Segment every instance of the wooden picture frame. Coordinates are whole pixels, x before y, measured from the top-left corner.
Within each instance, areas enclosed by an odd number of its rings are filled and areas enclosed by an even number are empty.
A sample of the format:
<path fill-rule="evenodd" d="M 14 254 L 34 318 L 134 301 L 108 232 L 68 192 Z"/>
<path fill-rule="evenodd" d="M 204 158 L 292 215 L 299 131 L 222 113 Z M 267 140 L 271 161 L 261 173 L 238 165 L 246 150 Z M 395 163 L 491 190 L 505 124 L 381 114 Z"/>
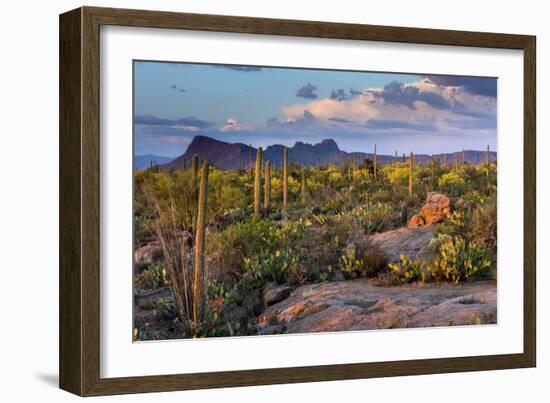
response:
<path fill-rule="evenodd" d="M 536 158 L 536 42 L 534 36 L 319 22 L 101 8 L 83 7 L 60 15 L 60 337 L 60 388 L 84 396 L 180 390 L 352 379 L 532 367 L 536 365 Z M 524 305 L 523 354 L 513 354 L 301 367 L 116 378 L 100 378 L 99 256 L 100 232 L 99 112 L 100 30 L 101 25 L 161 28 L 292 36 L 475 47 L 522 50 L 524 54 L 524 265 Z"/>

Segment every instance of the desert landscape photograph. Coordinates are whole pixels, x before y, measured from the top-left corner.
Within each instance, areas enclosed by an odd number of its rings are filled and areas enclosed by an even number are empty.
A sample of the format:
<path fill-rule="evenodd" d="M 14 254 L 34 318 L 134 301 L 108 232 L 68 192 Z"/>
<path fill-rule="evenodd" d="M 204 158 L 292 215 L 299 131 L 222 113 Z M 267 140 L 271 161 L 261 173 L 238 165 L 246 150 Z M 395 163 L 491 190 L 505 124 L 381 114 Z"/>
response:
<path fill-rule="evenodd" d="M 497 78 L 411 73 L 376 72 L 149 61 L 133 61 L 134 96 L 133 205 L 134 240 L 133 263 L 133 341 L 140 341 L 414 328 L 493 325 L 497 323 Z"/>

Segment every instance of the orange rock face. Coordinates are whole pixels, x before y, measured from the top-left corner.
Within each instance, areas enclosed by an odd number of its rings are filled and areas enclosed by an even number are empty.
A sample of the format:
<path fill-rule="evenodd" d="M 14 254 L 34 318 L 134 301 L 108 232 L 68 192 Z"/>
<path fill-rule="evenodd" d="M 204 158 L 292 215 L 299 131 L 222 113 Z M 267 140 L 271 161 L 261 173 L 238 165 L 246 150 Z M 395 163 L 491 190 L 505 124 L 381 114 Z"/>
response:
<path fill-rule="evenodd" d="M 413 215 L 410 219 L 408 224 L 407 227 L 410 228 L 416 228 L 425 225 L 425 223 L 423 219 L 418 215 Z"/>
<path fill-rule="evenodd" d="M 451 208 L 449 198 L 443 194 L 433 194 L 429 195 L 424 205 L 421 210 L 422 215 L 425 219 L 427 225 L 443 221 L 450 212 Z"/>

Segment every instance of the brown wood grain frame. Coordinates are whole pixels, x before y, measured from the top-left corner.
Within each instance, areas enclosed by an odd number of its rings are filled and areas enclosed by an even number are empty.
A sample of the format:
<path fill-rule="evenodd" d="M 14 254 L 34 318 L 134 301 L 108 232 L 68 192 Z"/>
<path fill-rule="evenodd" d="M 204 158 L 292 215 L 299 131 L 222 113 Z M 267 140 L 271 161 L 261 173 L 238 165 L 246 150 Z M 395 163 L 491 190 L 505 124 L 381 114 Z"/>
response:
<path fill-rule="evenodd" d="M 535 36 L 366 25 L 149 11 L 83 7 L 60 15 L 60 290 L 59 294 L 60 304 L 60 388 L 82 396 L 162 391 L 337 380 L 532 367 L 536 365 L 536 81 L 536 40 Z M 101 25 L 110 25 L 291 36 L 493 48 L 522 50 L 524 54 L 524 290 L 524 348 L 522 354 L 512 354 L 301 367 L 116 378 L 100 378 L 100 283 L 99 279 L 100 219 L 99 209 L 100 201 L 100 118 L 100 29 Z"/>

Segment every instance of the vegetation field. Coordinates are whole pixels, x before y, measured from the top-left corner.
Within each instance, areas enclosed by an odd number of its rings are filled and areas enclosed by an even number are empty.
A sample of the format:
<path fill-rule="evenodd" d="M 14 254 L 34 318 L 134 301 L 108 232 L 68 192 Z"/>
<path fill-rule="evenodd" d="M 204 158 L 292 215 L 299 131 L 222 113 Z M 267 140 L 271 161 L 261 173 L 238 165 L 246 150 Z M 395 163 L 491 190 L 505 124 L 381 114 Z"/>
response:
<path fill-rule="evenodd" d="M 275 308 L 287 298 L 307 299 L 306 291 L 316 284 L 338 283 L 338 287 L 364 282 L 375 290 L 421 290 L 442 285 L 451 291 L 480 280 L 494 284 L 496 277 L 496 162 L 488 157 L 476 163 L 460 157 L 450 162 L 434 156 L 427 162 L 412 155 L 385 157 L 383 164 L 377 156 L 361 160 L 350 159 L 333 163 L 300 163 L 289 159 L 285 148 L 280 163 L 264 159 L 260 148 L 248 164 L 239 162 L 238 168 L 221 169 L 209 163 L 206 155 L 194 156 L 181 169 L 153 166 L 135 172 L 135 197 L 134 201 L 135 241 L 134 289 L 135 295 L 134 340 L 144 340 L 285 333 L 291 326 L 285 322 L 283 309 Z M 428 241 L 421 245 L 421 253 L 390 250 L 383 241 L 375 241 L 381 234 L 405 236 L 414 241 L 423 228 L 429 228 Z M 412 321 L 386 323 L 382 320 L 364 328 L 416 326 Z M 466 324 L 492 323 L 496 318 L 479 315 Z M 297 317 L 303 319 L 312 305 L 305 304 Z"/>

